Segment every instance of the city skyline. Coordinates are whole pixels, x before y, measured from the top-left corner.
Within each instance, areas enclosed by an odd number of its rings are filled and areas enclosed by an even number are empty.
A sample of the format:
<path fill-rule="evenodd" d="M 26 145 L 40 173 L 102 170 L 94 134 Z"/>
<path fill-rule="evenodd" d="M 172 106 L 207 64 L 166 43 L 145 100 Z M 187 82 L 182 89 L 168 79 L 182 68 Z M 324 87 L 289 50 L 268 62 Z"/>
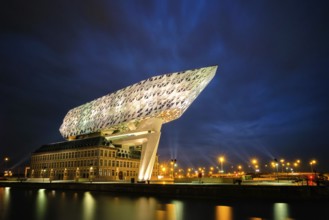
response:
<path fill-rule="evenodd" d="M 244 3 L 226 1 L 155 2 L 142 3 L 124 2 L 81 2 L 77 4 L 66 2 L 49 3 L 41 1 L 33 3 L 19 1 L 5 3 L 0 10 L 0 69 L 1 73 L 0 88 L 2 99 L 0 116 L 1 136 L 0 158 L 10 157 L 9 165 L 14 168 L 29 158 L 31 153 L 44 144 L 64 141 L 58 129 L 68 110 L 101 96 L 155 75 L 208 66 L 218 65 L 217 75 L 179 120 L 163 125 L 158 151 L 160 160 L 176 159 L 182 165 L 218 163 L 218 155 L 225 155 L 233 165 L 254 157 L 266 161 L 283 158 L 300 159 L 306 164 L 313 159 L 318 159 L 317 169 L 328 172 L 329 166 L 325 156 L 329 153 L 327 132 L 328 110 L 327 98 L 329 47 L 328 16 L 322 3 L 292 1 L 283 3 L 278 2 Z"/>

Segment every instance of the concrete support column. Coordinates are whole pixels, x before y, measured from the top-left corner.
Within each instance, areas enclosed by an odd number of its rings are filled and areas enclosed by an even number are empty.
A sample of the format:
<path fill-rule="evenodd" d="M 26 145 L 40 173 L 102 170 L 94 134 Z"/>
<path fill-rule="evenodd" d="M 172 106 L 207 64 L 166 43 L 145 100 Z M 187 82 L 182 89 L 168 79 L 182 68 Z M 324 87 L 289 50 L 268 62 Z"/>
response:
<path fill-rule="evenodd" d="M 151 179 L 153 169 L 159 142 L 161 133 L 162 120 L 161 119 L 151 118 L 144 124 L 143 128 L 146 124 L 151 127 L 148 129 L 150 133 L 146 136 L 147 140 L 148 141 L 144 143 L 142 147 L 141 158 L 139 170 L 138 179 L 140 181 L 146 181 Z"/>

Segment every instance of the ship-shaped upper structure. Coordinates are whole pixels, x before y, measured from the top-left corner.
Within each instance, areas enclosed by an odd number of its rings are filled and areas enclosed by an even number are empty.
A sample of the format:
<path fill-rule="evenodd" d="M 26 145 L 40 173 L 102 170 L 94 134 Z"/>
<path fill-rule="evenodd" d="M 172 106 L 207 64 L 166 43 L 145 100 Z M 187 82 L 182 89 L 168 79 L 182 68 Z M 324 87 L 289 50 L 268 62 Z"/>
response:
<path fill-rule="evenodd" d="M 155 159 L 161 132 L 160 132 L 162 124 L 176 119 L 180 117 L 212 79 L 217 71 L 217 65 L 208 67 L 167 74 L 152 77 L 77 107 L 70 110 L 65 117 L 60 129 L 62 136 L 69 140 L 82 139 L 95 136 L 102 136 L 112 143 L 139 143 L 142 147 L 141 157 L 138 178 L 141 181 L 149 180 L 151 176 Z"/>
<path fill-rule="evenodd" d="M 152 77 L 122 89 L 99 98 L 70 110 L 65 117 L 60 129 L 62 136 L 67 139 L 75 139 L 80 136 L 95 133 L 111 134 L 115 131 L 128 131 L 135 130 L 138 126 L 140 122 L 148 118 L 157 118 L 162 119 L 163 124 L 179 118 L 211 80 L 215 74 L 217 66 L 212 66 L 203 68 L 161 75 Z"/>

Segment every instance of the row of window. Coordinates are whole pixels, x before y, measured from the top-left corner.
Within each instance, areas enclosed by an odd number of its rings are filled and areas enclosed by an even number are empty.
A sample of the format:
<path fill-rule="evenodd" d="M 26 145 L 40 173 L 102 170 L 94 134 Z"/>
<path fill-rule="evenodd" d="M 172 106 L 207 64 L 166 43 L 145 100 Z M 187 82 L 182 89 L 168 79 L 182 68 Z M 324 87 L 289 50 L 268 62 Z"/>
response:
<path fill-rule="evenodd" d="M 132 177 L 137 176 L 137 172 L 135 170 L 119 171 L 119 172 L 114 170 L 106 169 L 99 169 L 99 176 L 105 176 L 103 177 L 110 176 L 119 176 L 120 171 L 121 172 L 123 177 Z M 55 175 L 63 174 L 63 176 L 74 177 L 77 175 L 75 170 L 69 170 L 65 171 L 61 170 L 62 171 L 54 171 L 56 172 L 51 175 L 57 176 Z M 45 178 L 50 176 L 50 172 L 48 171 L 36 170 L 32 170 L 32 173 L 33 177 L 45 177 Z M 88 169 L 83 169 L 79 171 L 79 175 L 80 177 L 87 176 L 83 174 L 90 174 L 90 170 Z"/>
<path fill-rule="evenodd" d="M 32 170 L 33 169 L 37 169 L 58 168 L 62 168 L 79 167 L 83 167 L 98 166 L 98 160 L 79 160 L 75 161 L 66 161 L 60 162 L 40 163 L 31 163 Z M 139 162 L 126 161 L 110 160 L 104 160 L 100 159 L 99 166 L 104 167 L 102 166 L 108 167 L 106 166 L 113 167 L 121 167 L 134 168 L 138 168 L 139 166 Z"/>
<path fill-rule="evenodd" d="M 55 153 L 44 155 L 36 155 L 32 156 L 31 160 L 34 162 L 35 161 L 56 160 L 68 159 L 79 158 L 87 157 L 102 156 L 115 158 L 116 154 L 115 150 L 101 150 L 97 149 L 99 150 L 88 150 L 72 152 L 59 153 Z"/>
<path fill-rule="evenodd" d="M 116 170 L 99 169 L 99 176 L 119 176 L 119 172 L 115 171 Z M 119 171 L 122 172 L 123 177 L 129 176 L 130 177 L 137 176 L 137 172 L 133 170 L 129 170 L 125 171 Z"/>
<path fill-rule="evenodd" d="M 111 160 L 113 161 L 109 160 L 104 160 L 104 162 L 101 158 L 100 163 L 101 168 L 103 166 L 107 167 L 106 166 L 112 167 L 110 166 L 115 167 L 121 167 L 134 168 L 138 168 L 138 164 L 139 164 L 138 162 L 126 161 L 121 161 L 115 160 L 117 161 Z"/>

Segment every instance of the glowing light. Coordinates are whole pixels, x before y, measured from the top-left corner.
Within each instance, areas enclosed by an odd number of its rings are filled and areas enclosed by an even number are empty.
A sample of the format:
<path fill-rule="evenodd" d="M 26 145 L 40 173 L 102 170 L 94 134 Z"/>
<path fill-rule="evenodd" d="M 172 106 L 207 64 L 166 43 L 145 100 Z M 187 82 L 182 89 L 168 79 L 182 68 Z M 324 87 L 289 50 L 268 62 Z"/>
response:
<path fill-rule="evenodd" d="M 0 186 L 0 198 L 4 198 L 3 199 L 0 203 L 1 205 L 0 219 L 8 219 L 8 211 L 10 207 L 10 187 L 1 188 Z"/>
<path fill-rule="evenodd" d="M 216 220 L 229 220 L 233 219 L 233 216 L 232 207 L 228 206 L 216 206 Z"/>
<path fill-rule="evenodd" d="M 45 193 L 45 189 L 40 189 L 38 190 L 37 199 L 37 205 L 36 207 L 37 219 L 45 219 L 45 216 L 47 204 L 47 198 Z"/>
<path fill-rule="evenodd" d="M 96 204 L 95 200 L 91 194 L 89 193 L 91 192 L 86 192 L 84 193 L 83 202 L 83 219 L 87 220 L 94 219 L 95 219 L 95 212 Z"/>
<path fill-rule="evenodd" d="M 275 203 L 274 206 L 274 210 L 273 215 L 274 213 L 273 219 L 290 219 L 289 216 L 289 207 L 287 203 Z"/>

